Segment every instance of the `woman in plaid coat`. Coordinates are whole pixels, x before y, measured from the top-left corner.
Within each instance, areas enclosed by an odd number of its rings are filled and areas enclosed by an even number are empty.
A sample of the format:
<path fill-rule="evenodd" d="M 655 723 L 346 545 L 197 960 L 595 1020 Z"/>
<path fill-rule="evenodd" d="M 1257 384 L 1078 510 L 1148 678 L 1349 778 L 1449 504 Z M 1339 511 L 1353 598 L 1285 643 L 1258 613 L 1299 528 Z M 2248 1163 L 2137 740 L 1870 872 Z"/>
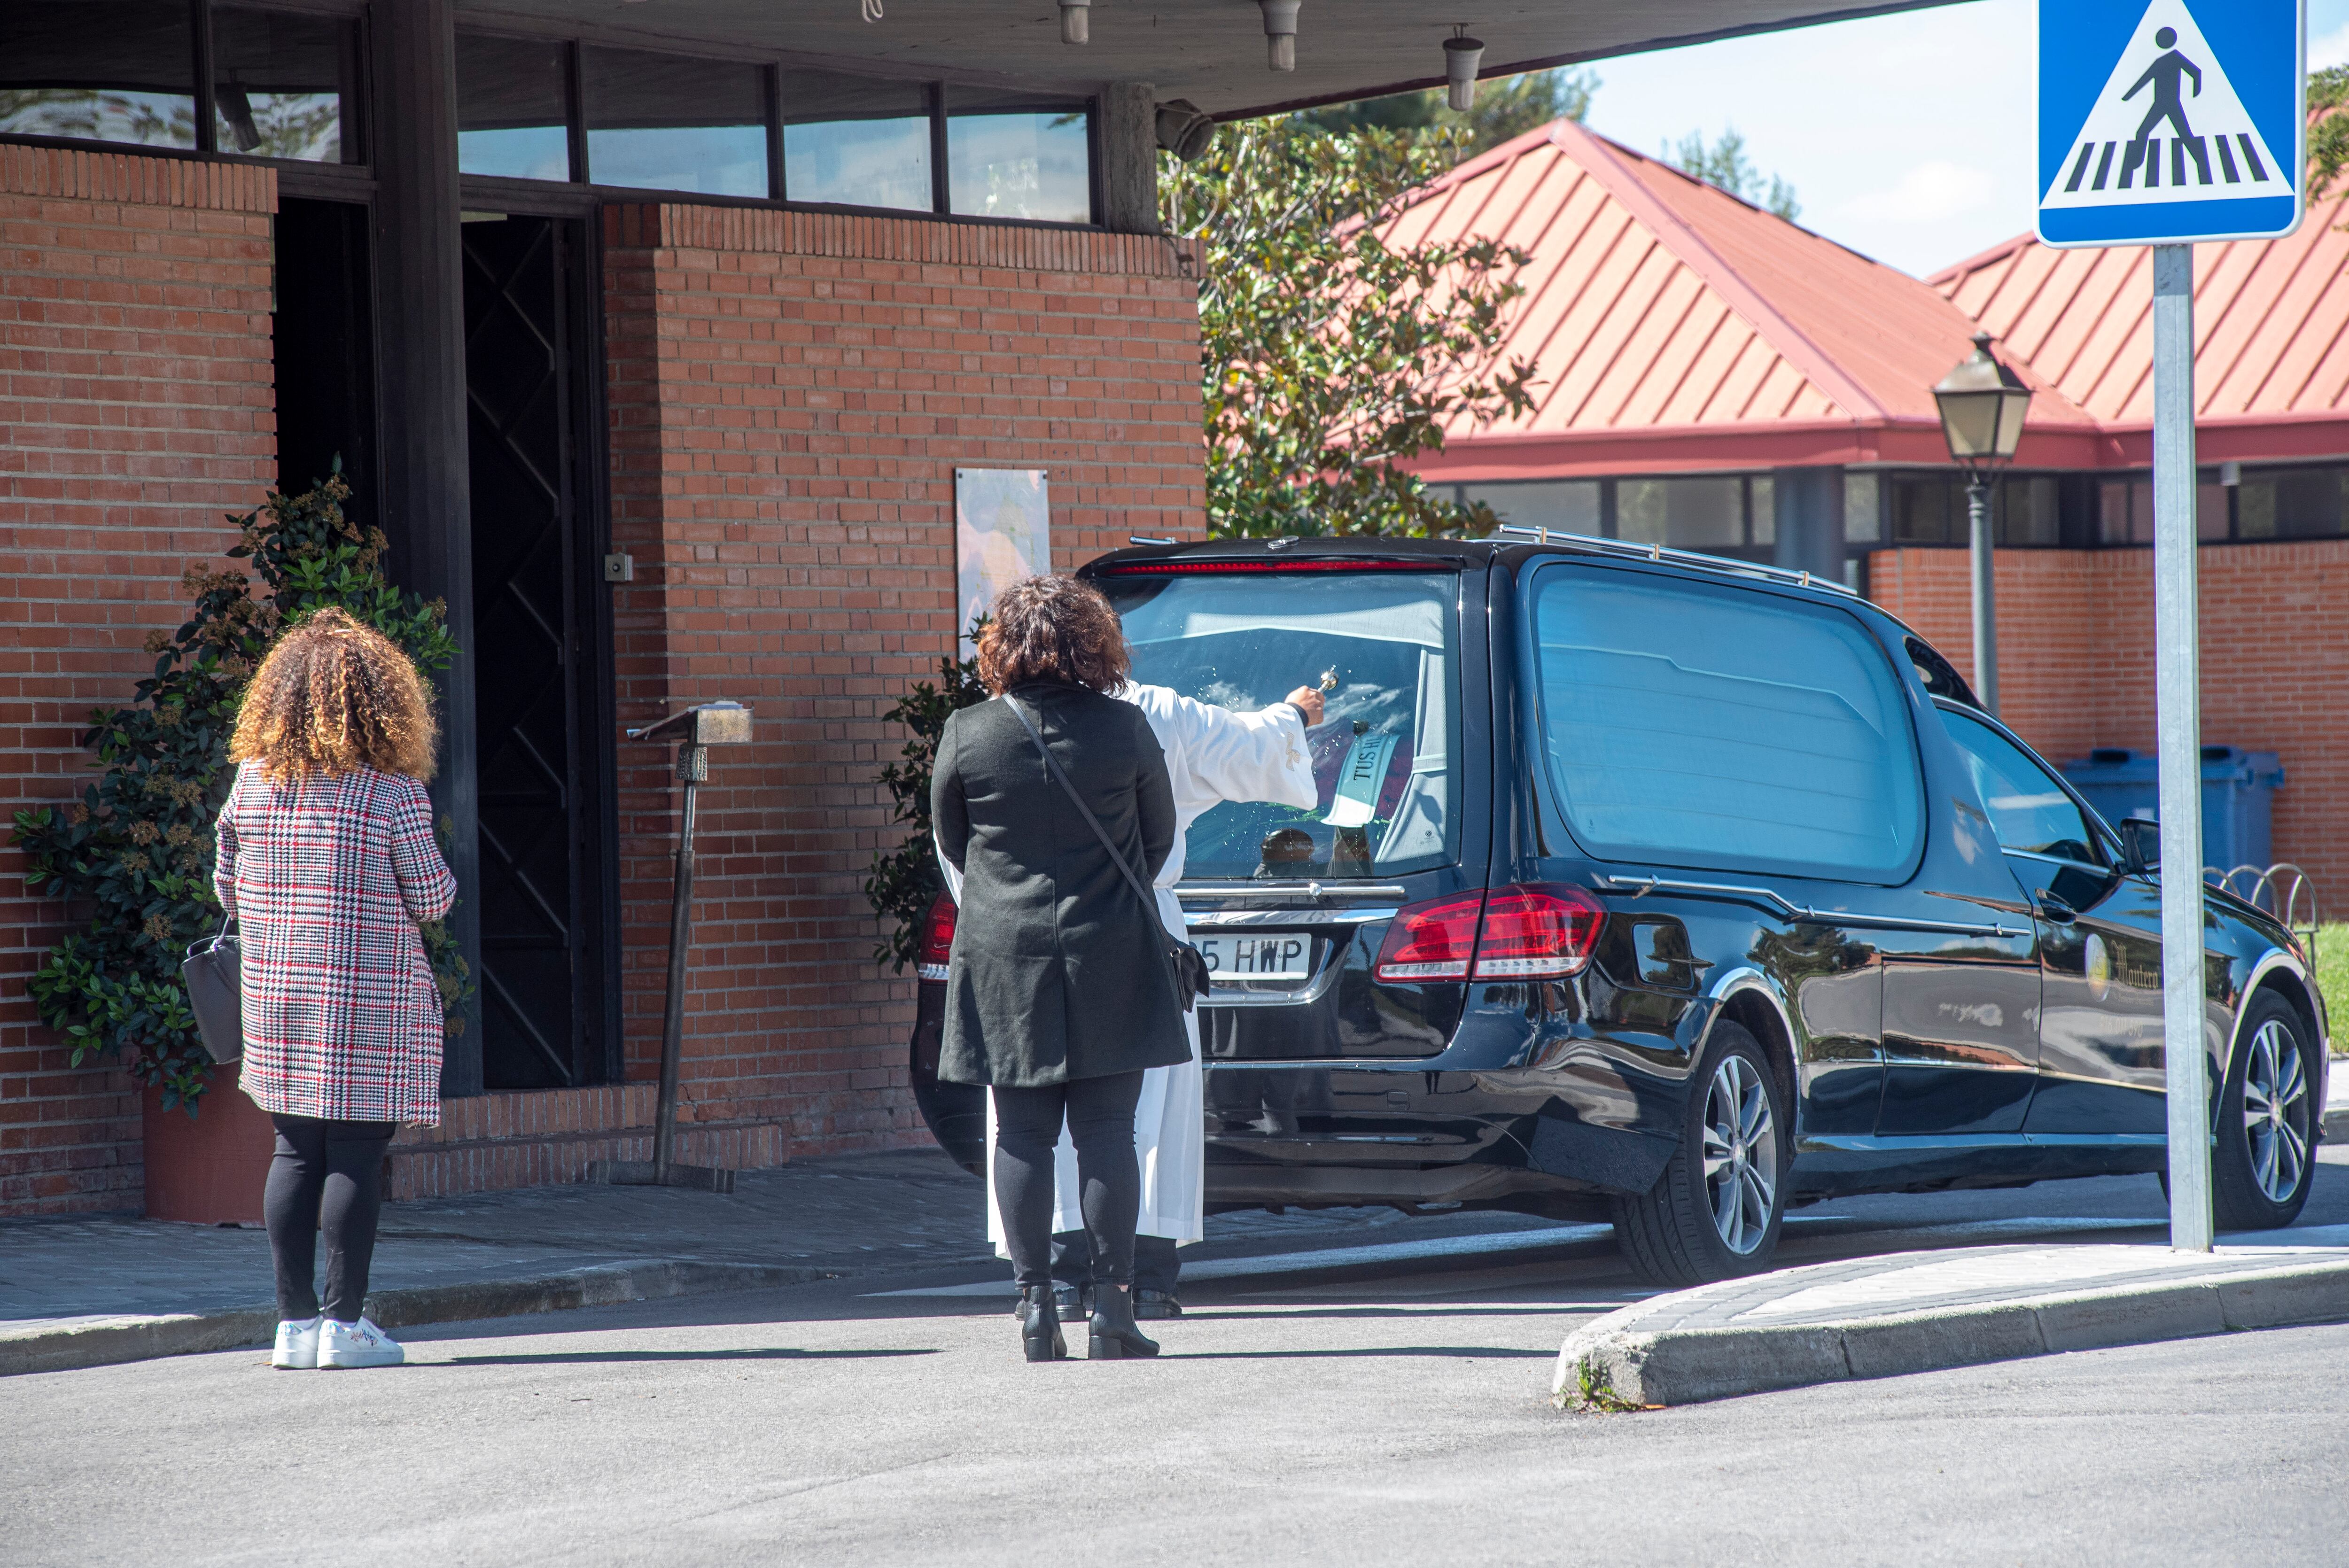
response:
<path fill-rule="evenodd" d="M 423 780 L 432 770 L 435 730 L 417 670 L 390 641 L 337 609 L 326 609 L 285 635 L 264 660 L 245 696 L 231 749 L 241 769 L 217 823 L 217 896 L 242 930 L 243 1051 L 241 1087 L 273 1118 L 277 1141 L 264 1199 L 282 1314 L 274 1365 L 308 1367 L 398 1364 L 401 1349 L 363 1315 L 386 1151 L 400 1122 L 438 1123 L 444 1010 L 418 927 L 447 913 L 456 884 L 435 842 Z M 314 1283 L 316 1241 L 323 1221 L 328 1255 L 323 1326 Z"/>

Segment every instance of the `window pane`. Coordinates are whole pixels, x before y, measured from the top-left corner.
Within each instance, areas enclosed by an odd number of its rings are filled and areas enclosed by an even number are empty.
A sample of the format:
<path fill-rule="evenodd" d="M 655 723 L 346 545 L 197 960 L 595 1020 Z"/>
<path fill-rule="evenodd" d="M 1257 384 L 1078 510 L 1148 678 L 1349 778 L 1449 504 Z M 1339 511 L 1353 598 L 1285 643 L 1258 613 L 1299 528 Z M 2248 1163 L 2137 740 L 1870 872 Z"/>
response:
<path fill-rule="evenodd" d="M 566 125 L 564 46 L 557 43 L 491 37 L 459 33 L 456 46 L 459 106 L 459 159 L 462 173 L 554 181 L 571 179 Z"/>
<path fill-rule="evenodd" d="M 2053 546 L 2061 542 L 2057 481 L 2051 476 L 2007 476 L 2000 482 L 1995 495 L 1994 540 L 2000 546 Z"/>
<path fill-rule="evenodd" d="M 1090 149 L 1086 109 L 1082 104 L 1040 102 L 1003 94 L 949 88 L 947 132 L 950 210 L 960 214 L 1071 222 L 1092 222 Z"/>
<path fill-rule="evenodd" d="M 1845 479 L 1845 536 L 1847 542 L 1872 543 L 1881 540 L 1881 523 L 1879 509 L 1879 476 L 1874 472 L 1847 472 Z"/>
<path fill-rule="evenodd" d="M 271 158 L 334 162 L 345 158 L 347 106 L 343 90 L 352 56 L 351 24 L 330 17 L 222 6 L 212 13 L 217 146 L 222 150 Z"/>
<path fill-rule="evenodd" d="M 583 55 L 588 150 L 588 178 L 595 184 L 759 198 L 769 195 L 763 82 L 760 67 L 590 46 Z"/>
<path fill-rule="evenodd" d="M 1555 568 L 1539 578 L 1535 619 L 1540 654 L 1544 734 L 1553 779 L 1573 833 L 1594 856 L 1653 864 L 1739 869 L 1853 880 L 1890 880 L 1904 872 L 1920 843 L 1921 789 L 1904 694 L 1885 653 L 1855 618 L 1835 608 L 1709 584 L 1672 583 L 1606 569 Z"/>
<path fill-rule="evenodd" d="M 188 0 L 22 0 L 0 5 L 0 134 L 72 138 L 185 149 L 196 146 L 193 52 Z"/>
<path fill-rule="evenodd" d="M 2241 504 L 2244 538 L 2314 538 L 2337 536 L 2342 531 L 2344 470 L 2328 468 L 2269 469 L 2243 476 Z"/>
<path fill-rule="evenodd" d="M 1324 721 L 1307 734 L 1318 795 L 1312 807 L 1228 800 L 1198 818 L 1186 833 L 1183 875 L 1193 878 L 1389 876 L 1456 861 L 1460 817 L 1452 801 L 1459 748 L 1457 577 L 1450 573 L 1269 573 L 1251 575 L 1102 580 L 1133 648 L 1133 678 L 1236 713 L 1256 713 L 1328 671 L 1334 680 Z"/>
<path fill-rule="evenodd" d="M 2097 485 L 2098 505 L 2097 538 L 2101 544 L 2125 544 L 2128 538 L 2128 487 L 2126 480 L 2103 480 Z"/>
<path fill-rule="evenodd" d="M 2272 477 L 2246 474 L 2241 482 L 2239 499 L 2240 535 L 2243 539 L 2270 539 L 2276 536 L 2276 486 Z"/>
<path fill-rule="evenodd" d="M 918 211 L 934 210 L 928 93 L 924 84 L 788 70 L 782 76 L 786 197 L 792 201 Z"/>
<path fill-rule="evenodd" d="M 2154 513 L 2150 479 L 2134 479 L 2128 482 L 2129 500 L 2129 539 L 2132 543 L 2151 543 L 2153 537 Z"/>
<path fill-rule="evenodd" d="M 2198 539 L 2206 542 L 2224 542 L 2229 536 L 2229 511 L 2226 487 L 2213 481 L 2198 485 L 2197 519 Z"/>
<path fill-rule="evenodd" d="M 1765 474 L 1754 477 L 1749 482 L 1751 542 L 1754 546 L 1769 546 L 1775 543 L 1775 483 L 1773 476 Z"/>
<path fill-rule="evenodd" d="M 2058 782 L 2027 755 L 1994 730 L 1972 717 L 1941 710 L 1942 722 L 1958 746 L 2002 848 L 2100 864 L 2082 811 Z"/>
<path fill-rule="evenodd" d="M 1744 542 L 1743 486 L 1740 479 L 1710 477 L 1618 480 L 1618 537 L 1683 549 L 1704 550 L 1740 546 Z"/>
<path fill-rule="evenodd" d="M 1485 503 L 1504 521 L 1596 536 L 1601 531 L 1599 482 L 1596 480 L 1571 480 L 1461 485 L 1459 497 L 1464 504 Z"/>
<path fill-rule="evenodd" d="M 1937 474 L 1913 475 L 1894 476 L 1889 482 L 1891 542 L 1897 544 L 1939 544 L 1951 540 L 1951 484 L 1946 476 Z"/>

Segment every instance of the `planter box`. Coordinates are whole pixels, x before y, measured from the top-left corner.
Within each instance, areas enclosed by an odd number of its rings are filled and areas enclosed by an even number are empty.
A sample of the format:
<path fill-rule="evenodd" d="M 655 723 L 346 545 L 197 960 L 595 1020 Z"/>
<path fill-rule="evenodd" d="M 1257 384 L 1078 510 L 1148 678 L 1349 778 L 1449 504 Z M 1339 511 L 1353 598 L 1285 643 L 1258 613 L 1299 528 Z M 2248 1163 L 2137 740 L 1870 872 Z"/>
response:
<path fill-rule="evenodd" d="M 162 1109 L 160 1090 L 150 1086 L 144 1096 L 145 1212 L 148 1218 L 215 1224 L 230 1222 L 258 1225 L 264 1222 L 263 1192 L 275 1139 L 271 1120 L 240 1088 L 235 1067 L 215 1068 L 192 1119 L 184 1109 Z"/>

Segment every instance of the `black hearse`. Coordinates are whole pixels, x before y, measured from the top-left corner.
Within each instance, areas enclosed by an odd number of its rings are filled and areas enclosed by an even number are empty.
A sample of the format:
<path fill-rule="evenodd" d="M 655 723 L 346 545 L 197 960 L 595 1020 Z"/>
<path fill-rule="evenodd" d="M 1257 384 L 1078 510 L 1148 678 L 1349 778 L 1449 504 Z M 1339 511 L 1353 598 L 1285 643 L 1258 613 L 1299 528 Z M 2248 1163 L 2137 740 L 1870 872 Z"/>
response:
<path fill-rule="evenodd" d="M 1841 1193 L 2002 1185 L 2165 1168 L 2158 888 L 2149 832 L 2116 833 L 2048 766 L 1984 711 L 1948 661 L 1880 608 L 1806 574 L 1624 542 L 1551 534 L 1525 541 L 1244 540 L 1115 552 L 1083 569 L 1123 614 L 1139 679 L 1247 710 L 1319 676 L 1330 687 L 1326 721 L 1311 733 L 1322 798 L 1315 809 L 1227 803 L 1194 825 L 1180 898 L 1218 981 L 1204 1007 L 1208 1206 L 1479 1206 L 1612 1222 L 1631 1264 L 1660 1282 L 1688 1284 L 1766 1267 L 1787 1207 Z M 2213 889 L 2206 949 L 2219 1223 L 2225 1229 L 2289 1224 L 2307 1198 L 2324 1095 L 2326 1019 L 2299 939 L 2261 910 Z M 981 1140 L 978 1092 L 935 1079 L 951 904 L 934 911 L 912 1057 L 918 1101 L 941 1144 L 975 1170 Z"/>

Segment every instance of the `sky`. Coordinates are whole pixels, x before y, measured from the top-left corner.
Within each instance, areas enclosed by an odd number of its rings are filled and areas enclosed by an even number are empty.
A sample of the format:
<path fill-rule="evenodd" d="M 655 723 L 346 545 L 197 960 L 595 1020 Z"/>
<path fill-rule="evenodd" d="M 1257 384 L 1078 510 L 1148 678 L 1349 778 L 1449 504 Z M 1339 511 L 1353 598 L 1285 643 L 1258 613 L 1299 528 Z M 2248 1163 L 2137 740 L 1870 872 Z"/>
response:
<path fill-rule="evenodd" d="M 1595 62 L 1601 82 L 1587 119 L 1591 128 L 1640 151 L 1658 154 L 1696 129 L 1711 139 L 1733 127 L 1760 172 L 1784 176 L 1796 191 L 1802 225 L 1920 277 L 2030 230 L 2033 222 L 2036 0 L 1971 0 L 1963 4 Z M 2349 0 L 2308 0 L 2309 67 L 2349 63 Z"/>

